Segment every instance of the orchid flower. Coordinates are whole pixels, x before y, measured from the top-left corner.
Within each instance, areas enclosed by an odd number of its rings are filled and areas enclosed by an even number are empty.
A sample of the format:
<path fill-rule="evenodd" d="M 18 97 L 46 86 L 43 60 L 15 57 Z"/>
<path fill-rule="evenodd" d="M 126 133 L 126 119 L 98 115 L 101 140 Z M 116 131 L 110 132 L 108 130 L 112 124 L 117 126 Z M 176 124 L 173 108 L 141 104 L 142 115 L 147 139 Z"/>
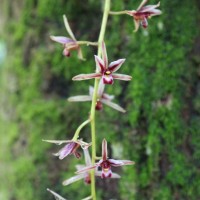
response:
<path fill-rule="evenodd" d="M 104 139 L 102 142 L 102 156 L 101 160 L 94 165 L 92 166 L 86 167 L 76 172 L 79 174 L 85 173 L 95 168 L 100 167 L 102 168 L 101 177 L 102 178 L 111 178 L 113 175 L 111 168 L 111 166 L 116 167 L 126 165 L 133 165 L 134 163 L 133 161 L 125 160 L 120 160 L 108 159 L 107 156 L 107 141 Z"/>
<path fill-rule="evenodd" d="M 120 68 L 123 63 L 124 63 L 125 59 L 121 59 L 111 62 L 108 66 L 108 61 L 106 49 L 105 44 L 106 43 L 102 42 L 102 59 L 98 56 L 95 55 L 95 57 L 96 67 L 98 72 L 89 74 L 81 74 L 76 76 L 71 79 L 76 81 L 85 80 L 86 80 L 94 78 L 98 78 L 101 77 L 103 81 L 104 84 L 113 84 L 114 80 L 112 79 L 117 79 L 126 81 L 130 81 L 132 78 L 132 77 L 128 75 L 113 73 L 115 72 Z"/>
<path fill-rule="evenodd" d="M 67 143 L 63 148 L 59 150 L 60 151 L 52 155 L 59 156 L 60 161 L 61 160 L 63 159 L 67 156 L 73 154 L 76 158 L 80 158 L 81 156 L 81 155 L 77 150 L 81 145 L 82 149 L 86 149 L 92 144 L 84 142 L 80 139 L 78 140 L 43 140 L 43 141 L 56 144 L 59 145 L 64 144 L 62 143 Z"/>
<path fill-rule="evenodd" d="M 127 11 L 126 13 L 131 16 L 133 17 L 135 25 L 135 31 L 134 29 L 135 33 L 139 28 L 140 24 L 141 24 L 143 28 L 147 28 L 148 27 L 148 23 L 147 19 L 151 17 L 152 16 L 160 15 L 162 13 L 159 9 L 155 9 L 160 6 L 160 1 L 158 4 L 154 5 L 143 6 L 147 3 L 148 0 L 143 0 L 137 9 L 138 10 Z"/>
<path fill-rule="evenodd" d="M 52 40 L 61 44 L 64 46 L 63 55 L 67 57 L 70 57 L 70 51 L 73 50 L 77 50 L 78 54 L 78 58 L 82 60 L 84 60 L 81 49 L 72 31 L 70 27 L 66 16 L 64 14 L 63 16 L 64 22 L 66 29 L 68 33 L 71 38 L 66 37 L 62 36 L 50 36 L 50 37 Z"/>
<path fill-rule="evenodd" d="M 100 81 L 97 93 L 97 98 L 96 105 L 95 109 L 98 110 L 102 110 L 103 108 L 103 104 L 105 104 L 110 107 L 121 112 L 125 113 L 127 111 L 122 108 L 122 107 L 117 104 L 116 104 L 111 101 L 115 98 L 114 97 L 113 95 L 106 94 L 108 93 L 103 93 L 104 87 L 105 86 L 102 81 Z M 94 89 L 91 85 L 89 88 L 89 95 L 83 95 L 75 96 L 68 98 L 68 101 L 73 102 L 79 102 L 92 101 L 93 91 L 94 93 Z"/>
<path fill-rule="evenodd" d="M 72 177 L 68 179 L 63 182 L 63 186 L 64 184 L 65 186 L 75 182 L 79 180 L 84 179 L 84 181 L 86 184 L 90 184 L 91 183 L 91 179 L 90 174 L 89 172 L 86 172 L 79 174 Z M 81 170 L 92 165 L 92 163 L 91 158 L 89 154 L 88 149 L 85 149 L 83 150 L 84 152 L 86 167 L 85 165 L 76 165 L 76 169 L 79 170 Z M 95 176 L 101 176 L 101 171 L 100 171 L 96 169 L 95 172 Z M 113 174 L 112 178 L 120 178 L 120 176 L 118 174 L 114 173 Z"/>

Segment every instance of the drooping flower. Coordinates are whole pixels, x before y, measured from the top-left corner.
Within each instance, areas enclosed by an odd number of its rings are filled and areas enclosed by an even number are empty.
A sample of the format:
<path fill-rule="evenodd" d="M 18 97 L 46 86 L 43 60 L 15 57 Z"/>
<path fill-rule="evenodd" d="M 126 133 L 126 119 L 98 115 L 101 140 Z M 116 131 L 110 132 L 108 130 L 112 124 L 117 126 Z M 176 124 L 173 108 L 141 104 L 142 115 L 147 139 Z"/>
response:
<path fill-rule="evenodd" d="M 86 167 L 76 172 L 79 174 L 84 173 L 95 168 L 100 167 L 101 167 L 102 171 L 101 174 L 101 178 L 111 178 L 113 175 L 111 168 L 111 166 L 116 167 L 126 165 L 133 165 L 134 163 L 133 161 L 125 160 L 120 160 L 108 159 L 107 154 L 107 141 L 104 139 L 102 142 L 102 157 L 100 161 L 99 162 L 92 166 Z"/>
<path fill-rule="evenodd" d="M 126 81 L 130 81 L 132 78 L 132 77 L 128 75 L 114 73 L 121 67 L 121 65 L 124 63 L 125 59 L 121 59 L 111 62 L 108 66 L 108 61 L 106 49 L 105 44 L 106 43 L 102 42 L 102 59 L 98 56 L 95 55 L 95 59 L 97 70 L 99 72 L 88 74 L 81 74 L 74 77 L 73 78 L 72 80 L 78 81 L 83 80 L 87 80 L 89 79 L 101 77 L 103 81 L 104 84 L 113 84 L 114 80 L 112 79 L 117 79 Z"/>
<path fill-rule="evenodd" d="M 104 85 L 101 80 L 99 86 L 97 93 L 96 109 L 97 110 L 102 110 L 103 108 L 103 104 L 105 104 L 110 107 L 121 112 L 125 113 L 127 111 L 122 108 L 122 107 L 117 104 L 116 104 L 111 101 L 115 98 L 114 97 L 113 95 L 106 94 L 108 93 L 103 93 L 103 89 L 105 85 Z M 68 98 L 68 101 L 73 102 L 79 102 L 92 101 L 93 91 L 94 93 L 94 89 L 91 85 L 89 88 L 89 95 L 83 95 L 75 96 Z"/>
<path fill-rule="evenodd" d="M 50 37 L 52 40 L 61 44 L 64 46 L 63 55 L 67 57 L 71 56 L 70 55 L 70 51 L 75 50 L 77 50 L 78 56 L 79 59 L 84 60 L 81 49 L 72 31 L 70 27 L 66 16 L 64 14 L 63 16 L 64 22 L 66 29 L 68 33 L 71 38 L 66 37 L 62 36 L 50 36 Z"/>
<path fill-rule="evenodd" d="M 89 172 L 85 172 L 80 174 L 79 174 L 72 177 L 64 181 L 63 180 L 63 185 L 65 185 L 65 186 L 73 183 L 79 180 L 84 179 L 84 181 L 86 184 L 90 184 L 91 182 L 91 176 Z M 84 149 L 83 152 L 84 150 L 85 161 L 86 165 L 76 165 L 76 168 L 78 171 L 84 169 L 86 167 L 88 167 L 92 165 L 91 158 L 89 154 L 88 149 Z M 100 172 L 97 168 L 95 171 L 95 176 L 101 176 L 101 170 Z M 113 174 L 112 178 L 120 178 L 120 176 L 118 174 L 114 173 Z"/>
<path fill-rule="evenodd" d="M 133 18 L 135 25 L 135 30 L 134 30 L 135 32 L 139 29 L 140 23 L 143 28 L 147 28 L 148 27 L 148 23 L 147 19 L 153 16 L 160 15 L 162 13 L 159 9 L 155 9 L 160 6 L 160 1 L 158 4 L 154 5 L 143 6 L 147 3 L 148 0 L 143 0 L 137 9 L 138 10 L 127 11 L 127 14 L 133 17 Z"/>
<path fill-rule="evenodd" d="M 76 158 L 80 158 L 81 156 L 81 155 L 77 150 L 81 145 L 82 149 L 86 149 L 92 144 L 84 142 L 80 139 L 78 140 L 43 140 L 43 141 L 56 144 L 59 145 L 64 144 L 62 143 L 67 143 L 64 147 L 59 150 L 60 151 L 52 155 L 58 156 L 60 160 L 64 159 L 67 156 L 73 154 Z"/>

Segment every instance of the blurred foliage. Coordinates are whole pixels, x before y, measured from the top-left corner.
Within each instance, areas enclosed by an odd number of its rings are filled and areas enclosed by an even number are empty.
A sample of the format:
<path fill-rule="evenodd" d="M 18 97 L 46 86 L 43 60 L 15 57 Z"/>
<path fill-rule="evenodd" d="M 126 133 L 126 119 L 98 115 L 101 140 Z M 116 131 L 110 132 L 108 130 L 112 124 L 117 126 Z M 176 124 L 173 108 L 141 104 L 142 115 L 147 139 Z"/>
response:
<path fill-rule="evenodd" d="M 139 29 L 138 33 L 133 33 L 134 25 L 130 16 L 110 16 L 105 40 L 110 61 L 120 58 L 126 58 L 126 62 L 119 71 L 133 76 L 133 80 L 129 83 L 116 80 L 114 85 L 106 87 L 106 92 L 115 95 L 115 101 L 127 109 L 127 114 L 122 114 L 107 107 L 101 112 L 97 113 L 97 139 L 98 153 L 101 153 L 101 142 L 104 137 L 108 140 L 110 155 L 117 159 L 130 159 L 136 162 L 135 167 L 129 166 L 114 170 L 122 176 L 121 180 L 97 179 L 98 193 L 99 199 L 145 200 L 149 199 L 160 200 L 195 200 L 200 199 L 200 176 L 199 172 L 200 162 L 200 63 L 199 11 L 200 6 L 197 1 L 184 0 L 180 2 L 176 1 L 161 1 L 161 8 L 163 15 L 149 20 L 149 30 Z M 70 96 L 88 93 L 89 85 L 93 85 L 93 80 L 78 82 L 72 82 L 71 78 L 80 73 L 88 73 L 95 68 L 93 56 L 96 52 L 95 48 L 83 47 L 84 55 L 88 60 L 84 62 L 78 60 L 75 51 L 70 59 L 62 57 L 62 47 L 50 41 L 49 35 L 67 35 L 63 24 L 62 15 L 66 14 L 77 39 L 96 41 L 99 33 L 101 18 L 102 1 L 88 0 L 62 0 L 58 1 L 46 0 L 12 1 L 3 0 L 1 9 L 4 23 L 4 31 L 0 33 L 7 46 L 7 58 L 0 68 L 0 143 L 1 147 L 0 156 L 0 177 L 3 183 L 0 187 L 0 200 L 31 200 L 54 199 L 46 190 L 47 186 L 68 199 L 80 199 L 89 195 L 90 187 L 86 186 L 80 181 L 66 187 L 62 187 L 62 181 L 73 175 L 75 165 L 79 163 L 73 156 L 61 161 L 51 155 L 61 147 L 44 143 L 41 139 L 70 139 L 79 124 L 87 118 L 90 107 L 90 103 L 69 103 L 66 99 Z M 140 2 L 112 0 L 112 10 L 135 9 Z M 90 130 L 89 126 L 82 130 L 81 135 L 86 141 L 90 140 Z M 158 2 L 152 0 L 149 4 L 154 4 Z"/>

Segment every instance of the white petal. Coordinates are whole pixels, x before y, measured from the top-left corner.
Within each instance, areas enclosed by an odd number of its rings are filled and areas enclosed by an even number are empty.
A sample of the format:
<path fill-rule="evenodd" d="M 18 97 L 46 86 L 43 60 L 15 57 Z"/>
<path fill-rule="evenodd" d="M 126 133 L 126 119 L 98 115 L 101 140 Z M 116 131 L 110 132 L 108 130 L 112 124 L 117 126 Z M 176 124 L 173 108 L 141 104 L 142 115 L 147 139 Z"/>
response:
<path fill-rule="evenodd" d="M 77 96 L 69 97 L 68 100 L 70 102 L 80 102 L 91 101 L 92 100 L 91 96 L 87 95 L 81 95 Z"/>
<path fill-rule="evenodd" d="M 85 167 L 85 165 L 80 165 L 79 164 L 75 165 L 75 166 L 77 170 L 78 171 Z"/>
<path fill-rule="evenodd" d="M 137 10 L 139 10 L 146 4 L 148 0 L 143 0 L 139 6 L 138 6 Z"/>
<path fill-rule="evenodd" d="M 80 174 L 81 174 L 89 171 L 97 167 L 99 165 L 95 164 L 94 166 L 90 166 L 83 168 L 75 173 Z"/>
<path fill-rule="evenodd" d="M 131 165 L 135 164 L 135 162 L 128 160 L 120 160 L 108 159 L 108 160 L 112 166 L 116 166 L 114 167 L 126 165 Z"/>
<path fill-rule="evenodd" d="M 81 74 L 76 76 L 72 78 L 72 80 L 77 81 L 86 80 L 94 78 L 97 78 L 103 76 L 99 73 L 92 73 L 90 74 Z"/>
<path fill-rule="evenodd" d="M 112 177 L 110 178 L 121 178 L 121 176 L 116 173 L 112 173 Z"/>
<path fill-rule="evenodd" d="M 129 81 L 133 78 L 131 76 L 122 74 L 114 74 L 112 75 L 114 79 L 117 79 L 125 81 Z"/>
<path fill-rule="evenodd" d="M 66 186 L 77 181 L 85 178 L 85 174 L 79 174 L 77 175 L 72 177 L 64 181 L 63 182 L 62 184 Z"/>
<path fill-rule="evenodd" d="M 94 88 L 95 87 L 89 86 L 89 94 L 91 98 L 92 99 Z"/>
<path fill-rule="evenodd" d="M 41 141 L 52 143 L 59 145 L 63 144 L 64 143 L 68 143 L 73 141 L 71 140 L 44 140 L 44 139 Z"/>
<path fill-rule="evenodd" d="M 119 105 L 112 102 L 108 100 L 102 99 L 101 98 L 101 102 L 116 110 L 120 111 L 120 112 L 124 113 L 127 111 L 125 110 L 120 106 Z"/>
<path fill-rule="evenodd" d="M 100 98 L 101 100 L 101 98 L 104 93 L 102 92 L 104 92 L 105 84 L 103 83 L 103 79 L 101 79 L 99 83 L 98 91 L 97 92 L 98 98 Z"/>
<path fill-rule="evenodd" d="M 66 16 L 64 15 L 63 14 L 63 18 L 66 29 L 71 38 L 76 41 L 76 39 L 70 27 Z"/>
<path fill-rule="evenodd" d="M 83 58 L 83 56 L 82 51 L 80 47 L 79 46 L 77 50 L 78 56 L 78 58 L 81 60 L 85 61 L 87 59 Z"/>
<path fill-rule="evenodd" d="M 47 191 L 48 191 L 53 194 L 56 200 L 67 200 L 55 192 L 51 190 L 48 188 L 47 187 Z"/>
<path fill-rule="evenodd" d="M 83 199 L 81 200 L 91 200 L 92 198 L 92 196 L 89 196 Z"/>
<path fill-rule="evenodd" d="M 134 32 L 138 31 L 140 25 L 139 21 L 134 19 L 134 21 L 135 27 Z"/>
<path fill-rule="evenodd" d="M 91 158 L 89 153 L 88 149 L 84 149 L 83 152 L 84 150 L 84 154 L 86 166 L 91 166 L 92 164 Z"/>
<path fill-rule="evenodd" d="M 110 95 L 106 93 L 103 93 L 102 98 L 102 99 L 109 100 L 109 101 L 113 100 L 115 96 L 114 95 Z"/>

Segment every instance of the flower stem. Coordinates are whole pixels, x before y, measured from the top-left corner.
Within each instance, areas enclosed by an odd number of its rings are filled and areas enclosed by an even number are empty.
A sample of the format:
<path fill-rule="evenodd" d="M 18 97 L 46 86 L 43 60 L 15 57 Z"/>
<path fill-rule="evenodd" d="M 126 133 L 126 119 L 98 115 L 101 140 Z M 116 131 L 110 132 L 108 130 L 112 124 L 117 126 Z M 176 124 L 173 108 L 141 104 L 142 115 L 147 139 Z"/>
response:
<path fill-rule="evenodd" d="M 100 79 L 99 78 L 95 78 L 94 89 L 92 100 L 90 117 L 91 121 L 91 129 L 92 147 L 92 165 L 96 164 L 95 163 L 96 155 L 96 142 L 95 123 L 95 108 L 97 96 L 97 92 Z M 107 22 L 110 9 L 110 0 L 105 0 L 104 10 L 103 13 L 103 17 L 100 32 L 98 42 L 98 56 L 101 56 L 102 52 L 102 43 L 104 40 L 105 33 L 106 29 Z M 95 171 L 93 170 L 91 170 L 91 189 L 92 199 L 95 200 L 96 200 L 96 196 L 95 181 Z M 96 70 L 97 72 L 97 69 Z"/>
<path fill-rule="evenodd" d="M 76 42 L 80 45 L 85 45 L 90 46 L 88 45 L 94 46 L 98 46 L 98 42 L 82 41 L 78 41 Z"/>
<path fill-rule="evenodd" d="M 89 118 L 88 120 L 84 121 L 77 129 L 72 139 L 72 140 L 76 141 L 78 139 L 79 135 L 80 132 L 83 127 L 91 121 Z"/>
<path fill-rule="evenodd" d="M 123 11 L 110 11 L 109 14 L 114 15 L 120 15 L 127 14 L 127 11 L 125 10 Z"/>

